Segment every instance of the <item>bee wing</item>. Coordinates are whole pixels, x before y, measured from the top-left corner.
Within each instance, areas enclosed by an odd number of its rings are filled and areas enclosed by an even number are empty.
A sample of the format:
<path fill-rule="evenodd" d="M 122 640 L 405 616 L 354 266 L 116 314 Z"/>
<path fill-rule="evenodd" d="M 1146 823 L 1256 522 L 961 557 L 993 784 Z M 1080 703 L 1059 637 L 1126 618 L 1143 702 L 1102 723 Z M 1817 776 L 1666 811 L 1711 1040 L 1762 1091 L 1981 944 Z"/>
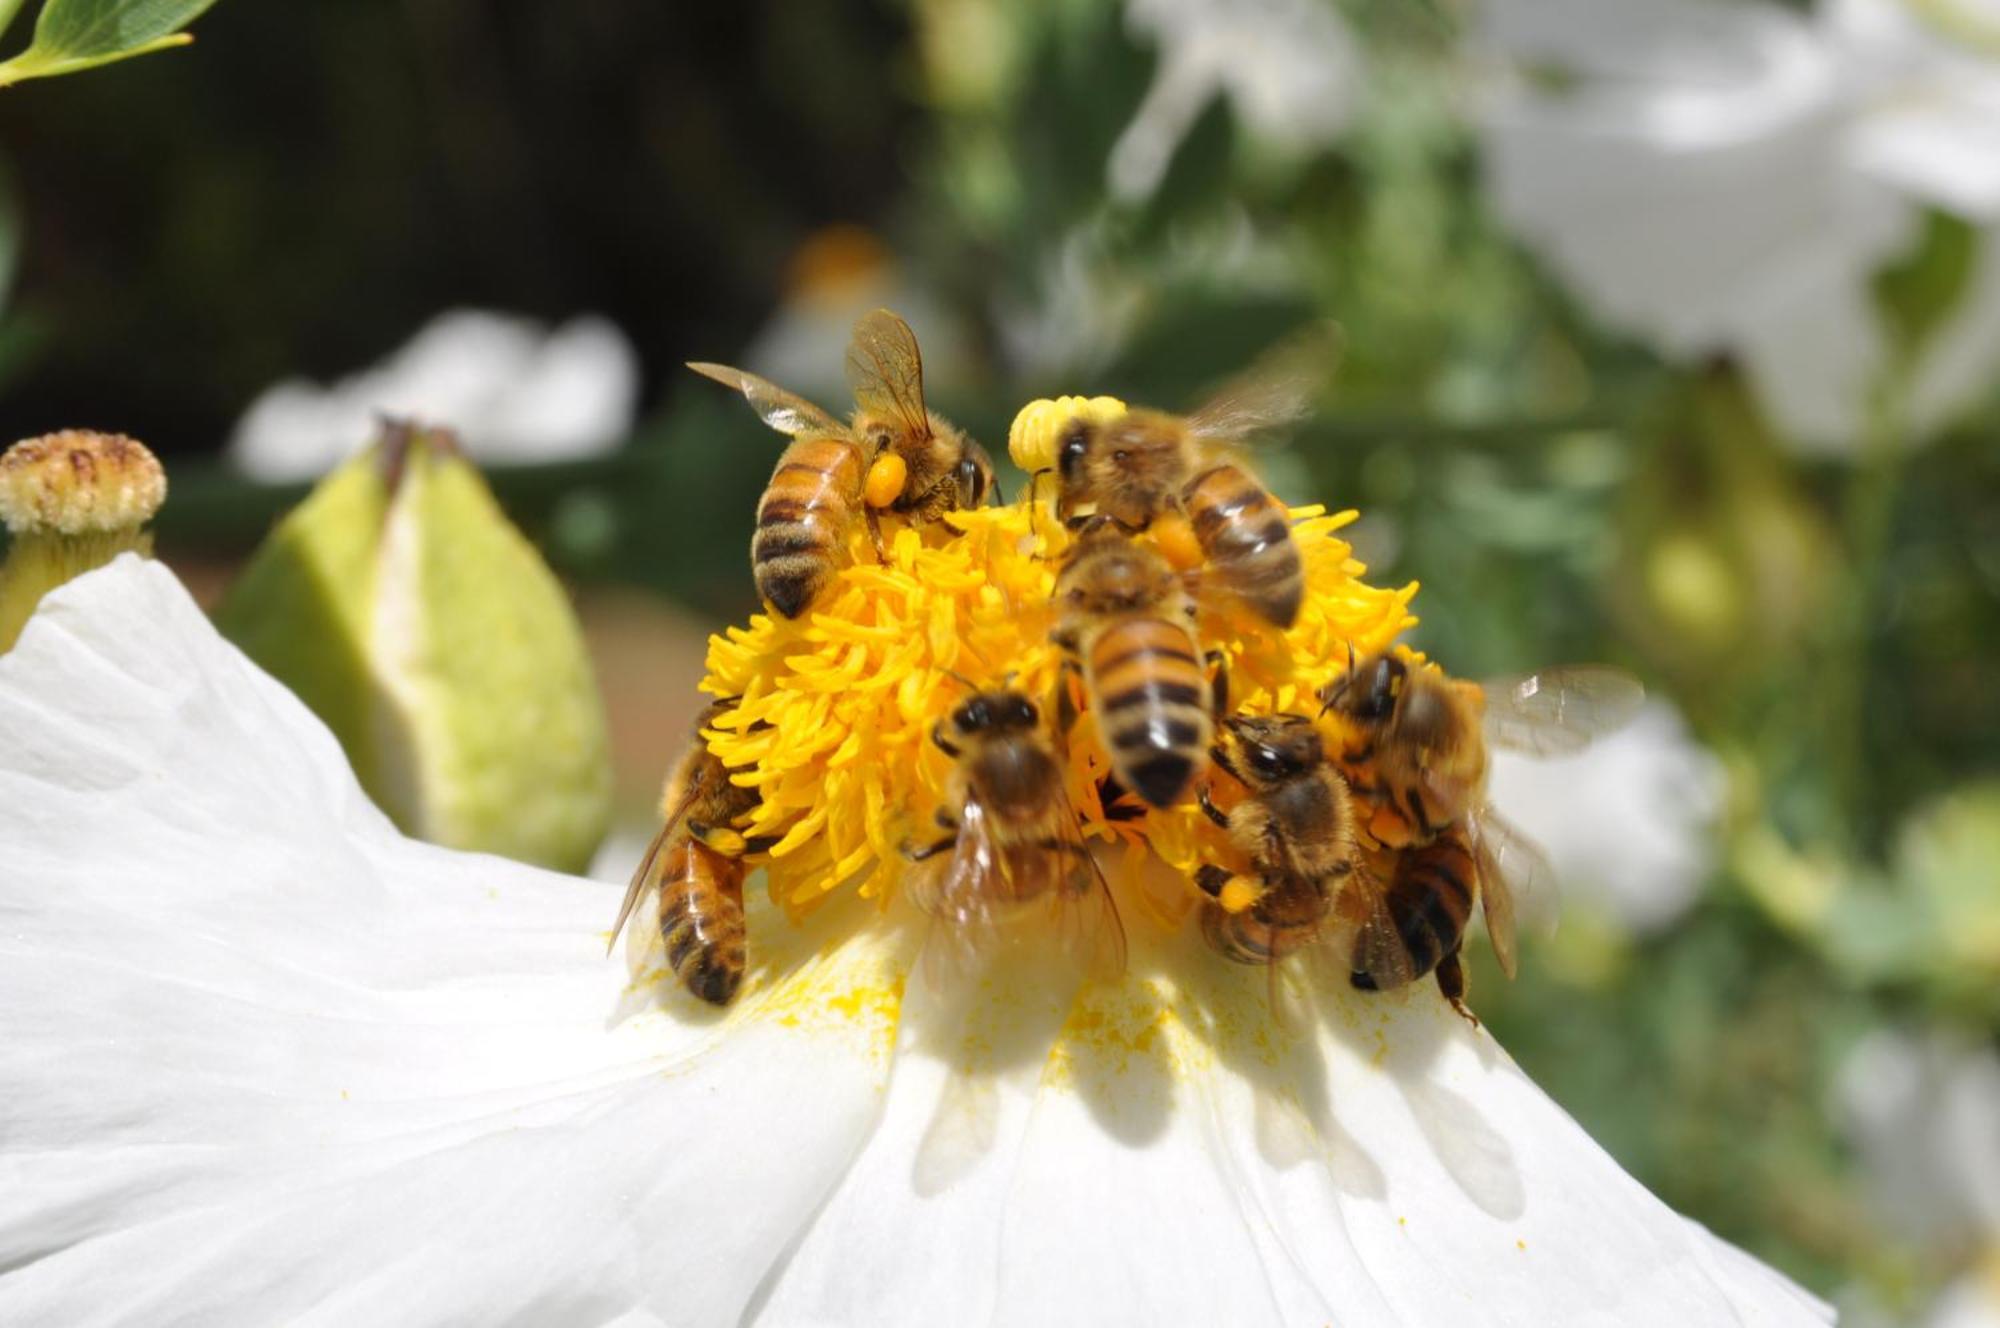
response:
<path fill-rule="evenodd" d="M 1065 798 L 1065 842 L 1076 846 L 1063 854 L 1074 862 L 1059 899 L 1069 949 L 1082 960 L 1086 972 L 1100 981 L 1112 981 L 1124 972 L 1127 961 L 1127 940 L 1115 899 L 1098 862 L 1075 828 L 1076 819 Z"/>
<path fill-rule="evenodd" d="M 917 438 L 929 438 L 931 431 L 923 391 L 921 356 L 916 338 L 906 322 L 888 309 L 877 309 L 856 321 L 845 358 L 846 375 L 858 406 L 865 411 L 893 416 Z"/>
<path fill-rule="evenodd" d="M 1371 871 L 1358 870 L 1351 872 L 1343 889 L 1341 912 L 1356 923 L 1350 960 L 1351 970 L 1368 975 L 1380 990 L 1389 990 L 1409 984 L 1417 976 L 1406 944 L 1402 939 L 1388 906 L 1385 886 Z"/>
<path fill-rule="evenodd" d="M 984 809 L 975 797 L 967 797 L 959 815 L 959 824 L 952 850 L 926 861 L 913 880 L 913 899 L 933 920 L 922 963 L 926 979 L 935 990 L 941 988 L 953 970 L 968 971 L 979 953 L 993 942 L 996 935 L 999 856 Z"/>
<path fill-rule="evenodd" d="M 1503 972 L 1511 979 L 1517 971 L 1517 919 L 1524 914 L 1531 927 L 1545 932 L 1553 929 L 1558 901 L 1555 872 L 1542 850 L 1511 824 L 1484 807 L 1469 817 L 1472 847 L 1479 878 L 1479 893 L 1490 942 Z"/>
<path fill-rule="evenodd" d="M 1623 726 L 1637 712 L 1645 696 L 1643 685 L 1629 673 L 1605 666 L 1584 665 L 1553 668 L 1536 673 L 1490 680 L 1480 684 L 1485 700 L 1485 732 L 1495 745 L 1542 756 L 1562 755 L 1580 751 L 1594 740 Z"/>
<path fill-rule="evenodd" d="M 629 882 L 607 944 L 607 957 L 610 954 L 643 893 L 650 883 L 654 866 L 678 818 L 678 813 L 673 820 L 662 826 L 651 841 Z"/>
<path fill-rule="evenodd" d="M 1188 427 L 1198 436 L 1217 441 L 1241 440 L 1253 434 L 1293 424 L 1305 417 L 1339 360 L 1342 337 L 1331 325 L 1320 325 L 1287 338 L 1258 358 L 1249 368 L 1231 380 L 1187 418 Z"/>
<path fill-rule="evenodd" d="M 844 438 L 846 428 L 820 407 L 754 374 L 725 365 L 703 362 L 688 362 L 687 368 L 741 392 L 764 423 L 774 430 L 793 437 L 830 435 Z"/>

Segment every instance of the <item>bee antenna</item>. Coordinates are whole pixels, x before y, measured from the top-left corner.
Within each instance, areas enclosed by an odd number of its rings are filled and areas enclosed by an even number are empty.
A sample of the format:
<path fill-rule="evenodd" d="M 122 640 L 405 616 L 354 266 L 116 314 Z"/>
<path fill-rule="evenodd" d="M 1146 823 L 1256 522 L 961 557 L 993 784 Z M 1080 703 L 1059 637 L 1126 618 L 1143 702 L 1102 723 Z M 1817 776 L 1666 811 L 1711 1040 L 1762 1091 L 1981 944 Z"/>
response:
<path fill-rule="evenodd" d="M 942 671 L 972 692 L 977 693 L 980 689 L 980 685 L 965 675 L 953 669 L 946 668 Z"/>

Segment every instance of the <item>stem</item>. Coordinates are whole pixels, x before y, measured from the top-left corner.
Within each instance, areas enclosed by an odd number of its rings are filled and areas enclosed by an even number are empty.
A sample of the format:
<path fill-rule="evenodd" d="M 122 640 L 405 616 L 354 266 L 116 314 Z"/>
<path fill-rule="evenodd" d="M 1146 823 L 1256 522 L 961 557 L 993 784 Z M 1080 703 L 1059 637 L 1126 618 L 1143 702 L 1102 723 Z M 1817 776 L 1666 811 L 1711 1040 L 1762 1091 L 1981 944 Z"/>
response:
<path fill-rule="evenodd" d="M 10 650 L 45 594 L 76 577 L 109 563 L 122 552 L 151 553 L 151 534 L 137 529 L 68 535 L 44 531 L 16 534 L 4 566 L 0 566 L 0 654 Z"/>

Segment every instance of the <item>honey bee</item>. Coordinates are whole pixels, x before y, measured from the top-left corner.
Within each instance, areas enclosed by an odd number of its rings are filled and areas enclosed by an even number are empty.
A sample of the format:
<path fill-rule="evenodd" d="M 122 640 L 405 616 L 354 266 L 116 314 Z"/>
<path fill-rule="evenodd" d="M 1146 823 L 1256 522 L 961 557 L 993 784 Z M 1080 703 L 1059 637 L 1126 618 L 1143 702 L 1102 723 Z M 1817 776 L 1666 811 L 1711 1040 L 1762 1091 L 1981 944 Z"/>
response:
<path fill-rule="evenodd" d="M 1202 582 L 1240 601 L 1269 623 L 1284 629 L 1294 624 L 1304 597 L 1303 567 L 1286 508 L 1228 454 L 1228 447 L 1256 432 L 1295 421 L 1304 414 L 1332 353 L 1322 338 L 1292 345 L 1255 368 L 1187 418 L 1141 408 L 1106 421 L 1079 414 L 1057 439 L 1058 517 L 1068 523 L 1083 503 L 1131 530 L 1142 530 L 1168 511 L 1185 515 L 1201 551 Z"/>
<path fill-rule="evenodd" d="M 1571 666 L 1480 684 L 1450 678 L 1432 668 L 1414 667 L 1392 653 L 1383 653 L 1358 662 L 1320 692 L 1324 710 L 1340 720 L 1345 740 L 1335 757 L 1355 795 L 1379 810 L 1368 826 L 1375 838 L 1392 846 L 1423 840 L 1482 806 L 1489 760 L 1488 744 L 1542 755 L 1574 753 L 1628 721 L 1644 698 L 1643 687 L 1630 675 L 1602 666 Z"/>
<path fill-rule="evenodd" d="M 1243 964 L 1272 964 L 1321 938 L 1324 923 L 1341 882 L 1351 873 L 1356 849 L 1354 814 L 1346 783 L 1325 755 L 1322 737 L 1312 720 L 1301 715 L 1237 716 L 1225 720 L 1212 756 L 1216 763 L 1246 787 L 1250 795 L 1225 814 L 1212 803 L 1205 787 L 1198 798 L 1205 815 L 1228 832 L 1233 845 L 1252 865 L 1246 876 L 1211 863 L 1198 868 L 1195 882 L 1209 898 L 1202 905 L 1201 924 L 1205 939 L 1224 957 Z"/>
<path fill-rule="evenodd" d="M 872 462 L 888 454 L 899 458 L 903 467 L 902 487 L 886 505 L 889 510 L 922 521 L 935 521 L 951 510 L 978 507 L 989 492 L 997 492 L 996 474 L 989 453 L 965 433 L 925 406 L 921 358 L 916 337 L 903 319 L 883 308 L 858 319 L 845 358 L 846 375 L 857 405 L 852 428 Z"/>
<path fill-rule="evenodd" d="M 1467 986 L 1459 955 L 1476 897 L 1484 909 L 1489 937 L 1508 977 L 1515 973 L 1513 888 L 1508 875 L 1473 837 L 1471 825 L 1454 825 L 1422 845 L 1376 853 L 1374 866 L 1352 874 L 1337 903 L 1343 931 L 1352 937 L 1350 982 L 1359 990 L 1391 990 L 1433 974 L 1441 993 L 1462 1016 L 1478 1024 L 1464 1002 Z"/>
<path fill-rule="evenodd" d="M 731 783 L 728 769 L 710 750 L 701 732 L 736 703 L 728 697 L 708 705 L 662 796 L 663 821 L 629 883 L 610 937 L 613 945 L 646 890 L 658 891 L 659 926 L 671 969 L 694 996 L 716 1005 L 727 1005 L 741 984 L 746 962 L 746 933 L 742 888 L 747 870 L 743 856 L 770 846 L 766 840 L 745 838 L 731 826 L 760 803 L 757 791 Z"/>
<path fill-rule="evenodd" d="M 1180 800 L 1195 775 L 1213 735 L 1212 713 L 1227 684 L 1212 687 L 1203 670 L 1203 656 L 1193 628 L 1197 609 L 1176 574 L 1158 552 L 1127 537 L 1113 521 L 1101 519 L 1085 527 L 1064 560 L 1055 585 L 1058 622 L 1052 638 L 1065 654 L 1067 666 L 1081 672 L 1085 694 L 1118 781 L 1151 806 L 1164 809 Z M 1058 680 L 1058 733 L 1066 733 L 1070 717 L 1067 685 Z"/>
<path fill-rule="evenodd" d="M 956 761 L 937 820 L 947 833 L 929 846 L 904 850 L 911 861 L 930 865 L 915 876 L 912 888 L 917 904 L 947 927 L 952 943 L 962 952 L 992 941 L 1007 916 L 1040 899 L 1067 909 L 1093 898 L 1103 913 L 1096 923 L 1071 935 L 1071 942 L 1088 942 L 1089 957 L 1101 972 L 1122 970 L 1125 940 L 1115 905 L 1084 842 L 1063 783 L 1063 772 L 1034 703 L 1016 690 L 976 691 L 931 731 L 933 743 Z"/>
<path fill-rule="evenodd" d="M 1636 679 L 1609 667 L 1573 666 L 1475 685 L 1385 653 L 1355 664 L 1320 693 L 1323 705 L 1340 719 L 1345 743 L 1336 758 L 1355 797 L 1373 808 L 1367 832 L 1387 850 L 1379 869 L 1359 874 L 1342 900 L 1343 919 L 1354 928 L 1353 981 L 1357 987 L 1386 990 L 1435 971 L 1441 990 L 1468 1019 L 1458 951 L 1475 899 L 1484 915 L 1494 953 L 1507 977 L 1515 975 L 1517 896 L 1539 904 L 1547 899 L 1553 874 L 1541 852 L 1493 811 L 1486 798 L 1489 744 L 1544 755 L 1572 753 L 1627 722 L 1645 695 Z"/>
<path fill-rule="evenodd" d="M 781 616 L 794 619 L 808 610 L 847 557 L 848 538 L 857 521 L 865 521 L 879 559 L 885 558 L 876 509 L 884 508 L 918 521 L 932 521 L 953 508 L 977 506 L 994 486 L 993 465 L 983 448 L 924 406 L 920 353 L 907 323 L 885 309 L 858 319 L 845 359 L 857 406 L 851 424 L 843 425 L 820 407 L 747 371 L 712 363 L 690 362 L 689 368 L 741 392 L 764 423 L 791 438 L 759 502 L 751 550 L 752 571 L 760 594 Z M 882 475 L 892 482 L 878 489 Z"/>

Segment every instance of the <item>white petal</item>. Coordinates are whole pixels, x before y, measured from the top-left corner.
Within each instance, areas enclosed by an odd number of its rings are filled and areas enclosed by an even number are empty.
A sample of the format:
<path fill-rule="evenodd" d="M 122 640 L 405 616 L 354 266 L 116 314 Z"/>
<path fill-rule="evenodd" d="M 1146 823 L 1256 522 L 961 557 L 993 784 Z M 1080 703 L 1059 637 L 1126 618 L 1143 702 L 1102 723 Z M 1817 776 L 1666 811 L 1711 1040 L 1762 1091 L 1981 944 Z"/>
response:
<path fill-rule="evenodd" d="M 615 892 L 493 858 L 449 853 L 401 839 L 359 793 L 332 739 L 297 701 L 221 642 L 165 569 L 128 558 L 57 593 L 0 665 L 0 918 L 0 1269 L 0 1322 L 603 1322 L 640 1307 L 671 1322 L 731 1322 L 844 1168 L 879 1113 L 894 1011 L 856 998 L 896 982 L 885 945 L 847 947 L 722 1021 L 653 1013 L 614 1024 L 625 973 L 602 954 Z"/>
<path fill-rule="evenodd" d="M 886 1322 L 1101 1323 L 1580 1324 L 1819 1323 L 1827 1307 L 1666 1208 L 1623 1173 L 1481 1033 L 1476 1035 L 1429 990 L 1382 997 L 1339 991 L 1318 1022 L 1273 1027 L 1265 975 L 1221 966 L 1190 936 L 1163 942 L 1133 927 L 1132 978 L 1114 989 L 1087 989 L 1052 1056 L 992 1051 L 987 1020 L 1037 1027 L 1063 1015 L 1002 981 L 991 994 L 994 1013 L 944 1013 L 920 986 L 911 992 L 906 1028 L 943 1027 L 927 1039 L 907 1033 L 881 1128 L 780 1275 L 760 1323 L 811 1323 Z"/>
<path fill-rule="evenodd" d="M 726 1017 L 644 1011 L 600 951 L 614 889 L 404 841 L 365 803 L 318 722 L 214 635 L 166 571 L 128 558 L 57 593 L 0 670 L 0 1118 L 0 1322 L 1063 1323 L 1814 1323 L 1826 1309 L 1648 1196 L 1430 988 L 1378 998 L 1334 987 L 1320 1019 L 1273 1025 L 1264 974 L 1219 964 L 1190 932 L 1164 938 L 1128 910 L 1134 952 L 1127 979 L 1083 993 L 997 970 L 987 984 L 899 994 L 914 928 L 855 925 L 835 906 L 802 931 L 752 919 L 770 973 Z"/>
<path fill-rule="evenodd" d="M 1514 86 L 1491 101 L 1484 117 L 1487 186 L 1504 217 L 1613 328 L 1646 338 L 1671 356 L 1741 352 L 1781 427 L 1813 444 L 1844 446 L 1861 430 L 1864 405 L 1883 357 L 1868 285 L 1874 272 L 1912 239 L 1912 214 L 1887 186 L 1848 169 L 1846 66 L 1839 51 L 1800 19 L 1773 6 L 1615 0 L 1502 0 L 1489 8 L 1492 40 L 1502 55 L 1524 63 L 1557 62 L 1581 80 L 1562 92 Z"/>

